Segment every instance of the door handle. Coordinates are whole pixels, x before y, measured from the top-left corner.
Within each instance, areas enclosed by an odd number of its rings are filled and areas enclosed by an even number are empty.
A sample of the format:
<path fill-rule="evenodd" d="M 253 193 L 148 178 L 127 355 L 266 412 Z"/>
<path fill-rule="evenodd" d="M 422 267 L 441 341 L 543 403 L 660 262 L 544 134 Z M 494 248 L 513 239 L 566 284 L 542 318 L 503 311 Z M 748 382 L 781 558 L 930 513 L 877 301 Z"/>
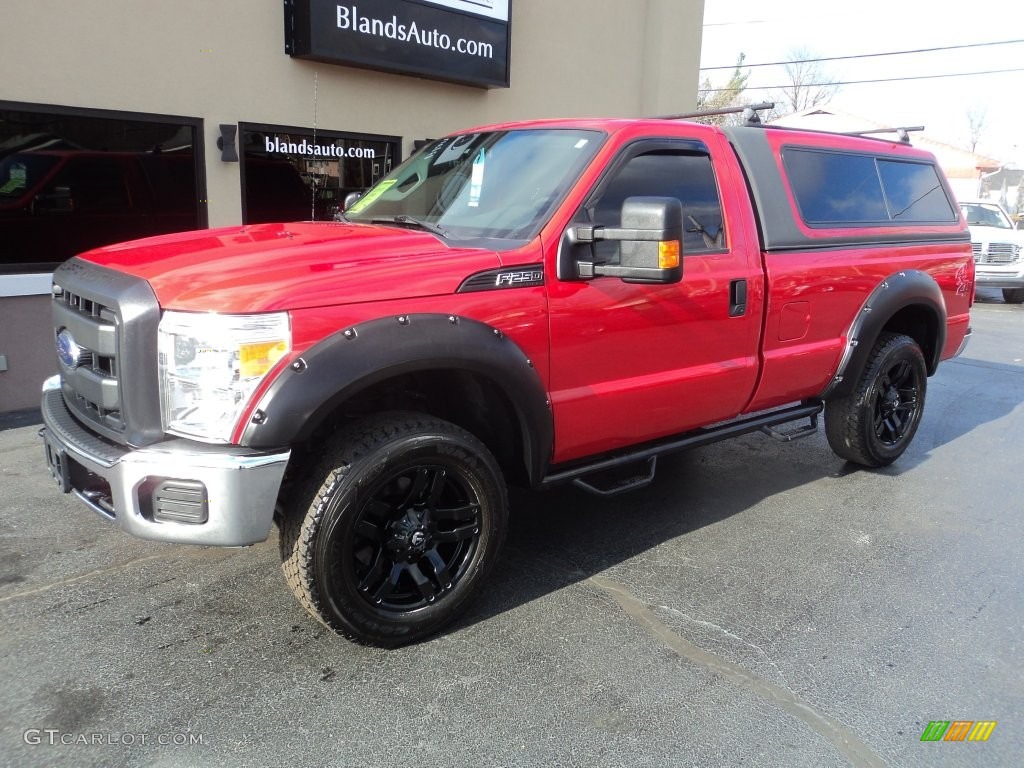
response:
<path fill-rule="evenodd" d="M 729 317 L 737 317 L 745 315 L 747 303 L 747 279 L 735 279 L 730 282 L 729 313 Z"/>

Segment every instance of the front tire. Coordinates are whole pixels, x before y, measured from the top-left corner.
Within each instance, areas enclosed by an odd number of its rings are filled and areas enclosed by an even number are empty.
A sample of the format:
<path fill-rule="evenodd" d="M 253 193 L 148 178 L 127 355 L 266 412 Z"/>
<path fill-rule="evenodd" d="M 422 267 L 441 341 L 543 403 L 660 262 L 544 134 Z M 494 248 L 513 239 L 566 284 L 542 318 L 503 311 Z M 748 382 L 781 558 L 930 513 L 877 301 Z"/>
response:
<path fill-rule="evenodd" d="M 477 595 L 499 552 L 507 521 L 507 495 L 499 467 L 487 448 L 475 436 L 448 422 L 412 412 L 373 416 L 338 434 L 283 520 L 280 540 L 283 572 L 294 594 L 311 615 L 339 634 L 360 643 L 391 648 L 419 640 L 458 618 Z"/>
<path fill-rule="evenodd" d="M 1015 288 L 1011 289 L 1003 288 L 1002 293 L 1003 299 L 1005 303 L 1019 304 L 1024 302 L 1024 288 Z"/>
<path fill-rule="evenodd" d="M 889 465 L 902 455 L 914 437 L 920 422 L 925 402 L 927 371 L 923 355 L 917 343 L 910 337 L 901 334 L 883 333 L 876 341 L 860 379 L 851 395 L 827 401 L 825 408 L 826 436 L 833 451 L 843 459 L 869 467 L 879 467 Z"/>

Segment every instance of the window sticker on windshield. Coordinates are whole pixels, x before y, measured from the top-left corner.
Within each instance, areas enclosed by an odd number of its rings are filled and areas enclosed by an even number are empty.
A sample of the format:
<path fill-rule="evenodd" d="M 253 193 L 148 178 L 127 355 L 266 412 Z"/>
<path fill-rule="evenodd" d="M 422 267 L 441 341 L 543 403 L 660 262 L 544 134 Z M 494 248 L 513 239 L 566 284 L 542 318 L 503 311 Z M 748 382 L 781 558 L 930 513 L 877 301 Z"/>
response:
<path fill-rule="evenodd" d="M 382 181 L 347 209 L 346 213 L 357 213 L 377 199 L 392 186 L 396 183 L 396 179 L 388 179 Z"/>
<path fill-rule="evenodd" d="M 27 167 L 22 164 L 14 164 L 10 167 L 8 181 L 0 189 L 0 193 L 5 194 L 9 194 L 15 190 L 22 189 L 26 186 L 27 174 Z"/>
<path fill-rule="evenodd" d="M 574 149 L 581 149 L 589 143 L 589 139 L 581 139 L 574 145 Z"/>
<path fill-rule="evenodd" d="M 473 161 L 471 177 L 469 207 L 478 207 L 480 201 L 485 161 L 485 151 L 482 147 Z"/>

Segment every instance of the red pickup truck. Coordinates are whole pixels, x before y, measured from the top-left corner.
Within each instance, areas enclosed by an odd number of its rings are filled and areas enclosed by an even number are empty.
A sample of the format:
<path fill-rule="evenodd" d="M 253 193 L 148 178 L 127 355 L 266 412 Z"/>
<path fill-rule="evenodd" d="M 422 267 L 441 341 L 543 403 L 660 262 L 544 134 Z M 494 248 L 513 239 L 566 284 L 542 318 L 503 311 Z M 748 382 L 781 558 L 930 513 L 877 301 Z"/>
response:
<path fill-rule="evenodd" d="M 672 120 L 566 120 L 497 125 L 443 138 L 418 152 L 348 208 L 346 222 L 267 224 L 170 235 L 97 249 L 66 262 L 54 275 L 54 329 L 61 373 L 43 385 L 44 440 L 50 469 L 61 487 L 131 534 L 158 540 L 234 547 L 263 541 L 277 519 L 285 578 L 301 603 L 325 625 L 356 641 L 387 646 L 415 641 L 455 619 L 480 590 L 499 552 L 507 521 L 506 482 L 541 489 L 565 481 L 604 495 L 647 484 L 663 454 L 762 429 L 786 440 L 814 432 L 822 410 L 828 442 L 842 459 L 868 466 L 887 465 L 905 452 L 922 418 L 928 377 L 967 343 L 975 277 L 968 230 L 935 158 L 902 142 L 750 125 L 726 129 Z"/>

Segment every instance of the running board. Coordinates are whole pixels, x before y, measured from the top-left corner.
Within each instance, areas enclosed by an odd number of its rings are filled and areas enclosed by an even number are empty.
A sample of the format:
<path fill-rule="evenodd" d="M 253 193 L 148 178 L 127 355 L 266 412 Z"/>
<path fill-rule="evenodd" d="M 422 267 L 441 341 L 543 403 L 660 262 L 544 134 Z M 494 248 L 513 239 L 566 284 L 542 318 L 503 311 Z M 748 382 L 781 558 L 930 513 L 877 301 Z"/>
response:
<path fill-rule="evenodd" d="M 649 485 L 653 482 L 656 472 L 657 456 L 653 456 L 646 461 L 646 472 L 623 478 L 613 479 L 602 486 L 582 478 L 577 478 L 572 481 L 573 485 L 592 494 L 605 497 L 612 496 L 638 489 Z M 594 473 L 597 477 L 602 473 Z"/>
<path fill-rule="evenodd" d="M 657 457 L 711 444 L 753 432 L 769 430 L 773 427 L 806 418 L 810 419 L 810 423 L 789 433 L 779 433 L 785 441 L 808 436 L 817 431 L 817 418 L 825 406 L 821 401 L 813 401 L 778 410 L 772 411 L 648 443 L 637 449 L 605 457 L 587 464 L 583 464 L 556 472 L 545 477 L 540 484 L 540 488 L 548 488 L 567 482 L 572 482 L 583 489 L 603 495 L 613 495 L 647 485 L 653 480 Z M 580 478 L 622 467 L 637 462 L 648 462 L 648 473 L 616 484 L 609 488 L 600 488 Z"/>
<path fill-rule="evenodd" d="M 810 415 L 809 423 L 803 426 L 787 431 L 778 430 L 770 426 L 763 426 L 760 431 L 781 442 L 789 442 L 811 436 L 818 432 L 818 413 L 814 413 Z"/>

